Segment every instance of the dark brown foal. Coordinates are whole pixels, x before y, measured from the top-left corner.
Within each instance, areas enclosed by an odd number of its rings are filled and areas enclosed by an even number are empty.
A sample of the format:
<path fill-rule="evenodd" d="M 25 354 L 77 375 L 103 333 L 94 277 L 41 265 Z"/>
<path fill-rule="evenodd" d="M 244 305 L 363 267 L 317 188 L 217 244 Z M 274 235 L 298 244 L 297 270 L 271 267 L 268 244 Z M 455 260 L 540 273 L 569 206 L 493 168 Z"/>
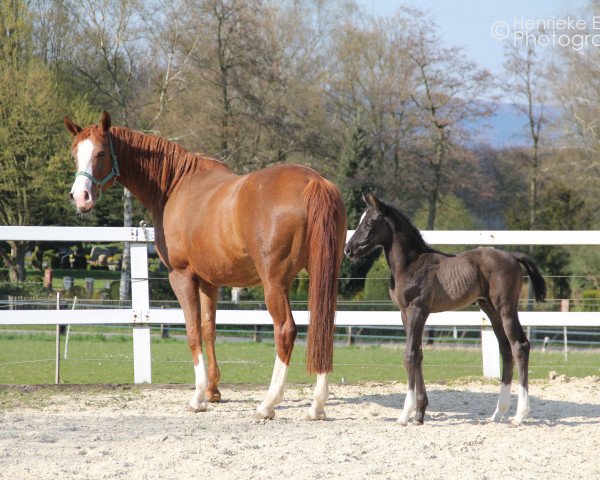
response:
<path fill-rule="evenodd" d="M 422 424 L 428 403 L 422 368 L 422 339 L 425 323 L 430 313 L 459 309 L 477 302 L 488 316 L 498 339 L 503 363 L 502 385 L 497 407 L 490 420 L 499 421 L 510 407 L 510 391 L 515 361 L 519 370 L 519 391 L 517 411 L 512 423 L 519 426 L 530 412 L 528 393 L 528 365 L 530 345 L 518 319 L 518 302 L 522 286 L 523 265 L 531 279 L 537 302 L 544 301 L 546 290 L 545 282 L 532 260 L 525 255 L 505 252 L 491 248 L 479 248 L 455 255 L 443 254 L 426 244 L 420 233 L 402 213 L 368 193 L 364 198 L 369 206 L 356 231 L 345 247 L 347 258 L 354 259 L 366 254 L 378 246 L 382 246 L 391 271 L 390 296 L 401 311 L 407 338 L 404 362 L 408 378 L 408 389 L 403 410 L 398 421 L 406 425 L 414 414 L 414 424 Z"/>

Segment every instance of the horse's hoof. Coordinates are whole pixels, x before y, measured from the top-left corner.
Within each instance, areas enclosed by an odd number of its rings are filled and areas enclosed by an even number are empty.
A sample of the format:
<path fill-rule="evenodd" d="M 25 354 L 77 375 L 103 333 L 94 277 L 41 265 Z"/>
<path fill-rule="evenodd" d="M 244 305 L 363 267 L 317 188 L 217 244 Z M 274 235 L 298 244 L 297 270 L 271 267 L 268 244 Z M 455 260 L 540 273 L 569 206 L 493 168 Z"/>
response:
<path fill-rule="evenodd" d="M 274 418 L 275 416 L 275 411 L 273 410 L 264 410 L 259 407 L 258 406 L 256 411 L 255 411 L 253 415 L 253 419 L 258 421 L 263 420 L 269 420 Z"/>
<path fill-rule="evenodd" d="M 519 427 L 522 425 L 523 421 L 524 420 L 519 420 L 515 418 L 510 423 L 510 427 L 515 428 L 515 427 Z"/>
<path fill-rule="evenodd" d="M 209 392 L 207 391 L 205 395 L 206 401 L 213 403 L 222 401 L 221 400 L 221 394 L 218 390 L 214 392 Z"/>
<path fill-rule="evenodd" d="M 191 403 L 187 405 L 187 410 L 193 413 L 205 412 L 207 410 L 207 406 L 206 402 L 202 402 L 197 405 L 198 406 L 193 406 Z"/>
<path fill-rule="evenodd" d="M 408 420 L 406 420 L 401 418 L 400 417 L 397 421 L 398 424 L 402 426 L 407 426 L 408 424 Z"/>
<path fill-rule="evenodd" d="M 415 419 L 417 418 L 413 419 L 413 425 L 418 426 L 422 426 L 424 422 L 423 423 L 423 419 L 418 420 L 419 419 Z"/>
<path fill-rule="evenodd" d="M 493 422 L 497 423 L 501 421 L 506 411 L 495 411 L 488 419 L 489 422 Z"/>
<path fill-rule="evenodd" d="M 326 420 L 326 416 L 325 411 L 317 411 L 311 408 L 307 411 L 307 413 L 305 419 L 307 421 L 319 421 Z"/>

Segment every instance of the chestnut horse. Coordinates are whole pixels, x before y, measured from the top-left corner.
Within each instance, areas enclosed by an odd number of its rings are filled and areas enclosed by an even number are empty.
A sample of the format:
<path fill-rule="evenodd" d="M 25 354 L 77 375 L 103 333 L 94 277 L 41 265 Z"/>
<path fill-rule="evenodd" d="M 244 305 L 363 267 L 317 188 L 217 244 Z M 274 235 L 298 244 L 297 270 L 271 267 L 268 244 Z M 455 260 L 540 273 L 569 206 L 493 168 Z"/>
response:
<path fill-rule="evenodd" d="M 511 385 L 515 360 L 518 366 L 520 384 L 517 409 L 512 425 L 520 425 L 529 413 L 528 380 L 528 364 L 530 345 L 518 318 L 518 304 L 523 278 L 522 264 L 530 277 L 537 302 L 543 302 L 546 294 L 545 281 L 531 259 L 524 254 L 504 252 L 493 248 L 483 247 L 453 255 L 443 253 L 432 248 L 424 241 L 420 233 L 400 211 L 381 201 L 371 194 L 364 196 L 368 207 L 356 231 L 345 247 L 346 256 L 353 260 L 368 253 L 378 246 L 382 246 L 391 271 L 390 296 L 401 311 L 406 334 L 405 366 L 408 378 L 408 389 L 403 410 L 397 422 L 406 425 L 414 413 L 414 424 L 422 424 L 428 403 L 422 369 L 422 337 L 425 323 L 430 313 L 459 309 L 476 302 L 489 318 L 498 341 L 503 362 L 502 383 L 497 407 L 490 420 L 498 422 L 509 408 Z"/>
<path fill-rule="evenodd" d="M 313 401 L 307 419 L 325 419 L 324 406 L 328 396 L 327 374 L 332 368 L 334 319 L 337 301 L 337 280 L 347 228 L 345 207 L 338 188 L 310 168 L 296 165 L 276 165 L 241 177 L 217 160 L 193 153 L 161 137 L 140 133 L 124 127 L 112 127 L 109 113 L 103 112 L 100 124 L 81 128 L 65 116 L 64 123 L 73 136 L 72 151 L 78 169 L 70 195 L 80 213 L 90 211 L 102 192 L 117 182 L 129 189 L 150 211 L 154 225 L 156 250 L 168 269 L 170 282 L 184 312 L 188 341 L 194 364 L 196 389 L 189 403 L 194 412 L 206 411 L 207 401 L 219 401 L 221 396 L 218 386 L 220 375 L 215 352 L 215 318 L 219 286 L 248 287 L 263 283 L 266 306 L 274 322 L 276 357 L 271 383 L 265 398 L 253 414 L 256 419 L 274 418 L 274 406 L 282 400 L 284 385 L 297 331 L 290 307 L 289 288 L 297 273 L 305 267 L 310 274 L 309 293 L 310 321 L 308 331 L 306 364 L 309 372 L 318 374 Z M 203 341 L 206 350 L 208 377 L 205 368 L 202 350 Z"/>

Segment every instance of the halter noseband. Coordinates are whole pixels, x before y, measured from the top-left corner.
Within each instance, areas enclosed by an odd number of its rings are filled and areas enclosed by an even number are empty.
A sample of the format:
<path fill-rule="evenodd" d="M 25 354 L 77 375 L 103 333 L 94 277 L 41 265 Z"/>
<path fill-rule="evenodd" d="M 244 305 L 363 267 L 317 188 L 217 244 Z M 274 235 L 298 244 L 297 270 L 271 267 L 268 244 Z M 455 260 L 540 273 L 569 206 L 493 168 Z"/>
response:
<path fill-rule="evenodd" d="M 82 171 L 76 172 L 75 177 L 80 176 L 84 176 L 90 179 L 94 185 L 96 185 L 98 189 L 98 200 L 100 200 L 102 192 L 102 187 L 108 183 L 112 179 L 114 179 L 113 182 L 116 183 L 119 176 L 120 175 L 117 158 L 115 154 L 112 142 L 112 138 L 109 131 L 107 132 L 109 145 L 110 153 L 112 164 L 111 170 L 103 179 L 99 180 L 92 175 L 86 172 Z"/>

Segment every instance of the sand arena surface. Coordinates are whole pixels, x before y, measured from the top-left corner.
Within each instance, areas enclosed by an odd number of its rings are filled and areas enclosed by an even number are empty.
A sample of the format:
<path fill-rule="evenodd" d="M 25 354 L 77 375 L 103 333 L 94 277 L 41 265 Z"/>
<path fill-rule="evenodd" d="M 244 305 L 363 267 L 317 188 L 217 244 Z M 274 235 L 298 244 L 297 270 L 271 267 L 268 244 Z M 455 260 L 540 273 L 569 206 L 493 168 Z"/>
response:
<path fill-rule="evenodd" d="M 493 412 L 499 391 L 497 384 L 474 381 L 450 385 L 428 385 L 430 404 L 424 426 L 402 427 L 396 423 L 407 386 L 397 383 L 349 385 L 331 385 L 326 421 L 306 422 L 303 417 L 312 397 L 312 387 L 289 386 L 274 420 L 257 423 L 251 419 L 256 404 L 262 400 L 267 385 L 222 386 L 224 402 L 210 405 L 206 413 L 191 414 L 185 407 L 192 392 L 190 388 L 87 387 L 54 389 L 0 388 L 0 479 L 180 479 L 345 478 L 510 479 L 600 478 L 600 378 L 570 379 L 559 377 L 551 381 L 533 382 L 530 388 L 532 413 L 521 428 L 510 428 L 508 418 L 498 425 L 484 421 Z M 516 388 L 514 384 L 510 414 L 516 409 Z"/>

